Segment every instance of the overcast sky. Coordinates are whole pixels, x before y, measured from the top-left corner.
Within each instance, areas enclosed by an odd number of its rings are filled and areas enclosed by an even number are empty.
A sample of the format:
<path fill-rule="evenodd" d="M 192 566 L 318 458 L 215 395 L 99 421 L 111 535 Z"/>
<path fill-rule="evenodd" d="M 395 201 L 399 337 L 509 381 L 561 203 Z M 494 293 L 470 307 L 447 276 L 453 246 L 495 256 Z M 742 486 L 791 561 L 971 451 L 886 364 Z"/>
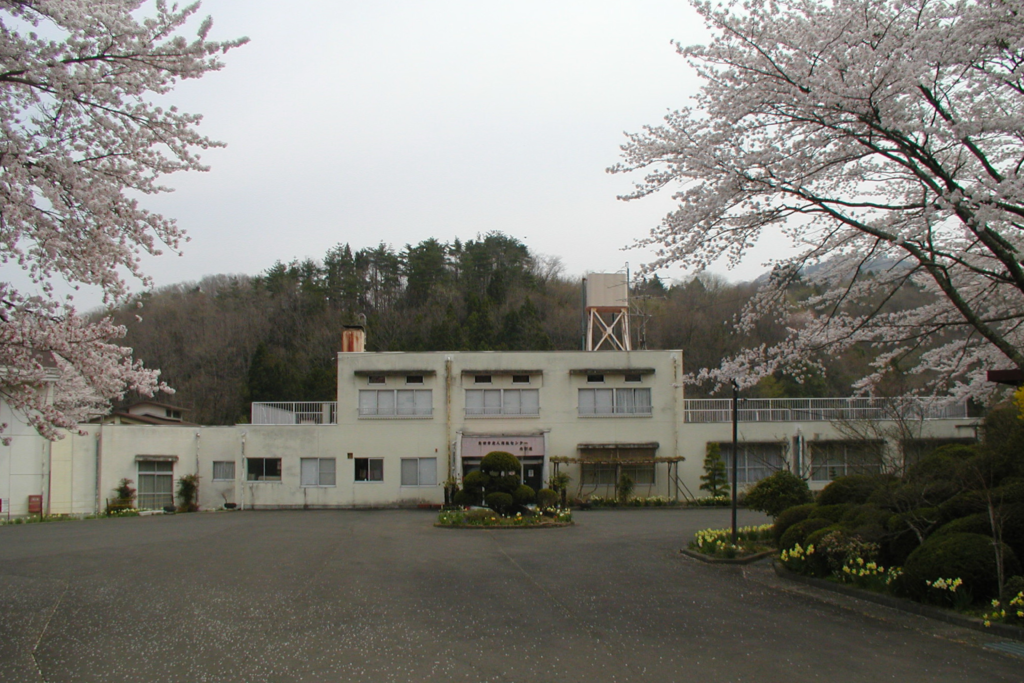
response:
<path fill-rule="evenodd" d="M 184 111 L 203 113 L 202 132 L 228 144 L 203 156 L 211 172 L 169 176 L 175 193 L 145 200 L 147 207 L 176 218 L 191 238 L 181 257 L 170 255 L 145 261 L 158 286 L 215 273 L 259 273 L 278 260 L 320 258 L 331 246 L 348 241 L 356 249 L 385 242 L 398 249 L 433 236 L 445 242 L 497 229 L 522 240 L 536 253 L 561 257 L 567 274 L 620 270 L 628 260 L 633 268 L 649 259 L 649 253 L 621 249 L 647 233 L 672 206 L 668 196 L 625 203 L 615 197 L 631 190 L 630 178 L 604 171 L 617 161 L 623 133 L 658 123 L 668 110 L 684 106 L 698 82 L 670 41 L 703 42 L 707 35 L 692 9 L 682 0 L 433 1 L 204 0 L 200 14 L 214 16 L 213 39 L 249 36 L 251 43 L 226 55 L 226 69 L 178 87 L 172 98 Z M 729 279 L 751 279 L 763 271 L 756 257 Z M 97 303 L 81 294 L 79 307 Z"/>

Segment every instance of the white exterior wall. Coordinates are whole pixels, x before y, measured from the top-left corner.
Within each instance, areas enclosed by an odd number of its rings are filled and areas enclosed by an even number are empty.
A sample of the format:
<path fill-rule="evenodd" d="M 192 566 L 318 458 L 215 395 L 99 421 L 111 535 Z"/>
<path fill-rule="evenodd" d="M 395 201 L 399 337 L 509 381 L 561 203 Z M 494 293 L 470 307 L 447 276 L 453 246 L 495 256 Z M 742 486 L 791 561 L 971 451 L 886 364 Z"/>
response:
<path fill-rule="evenodd" d="M 731 442 L 731 423 L 683 423 L 682 353 L 678 351 L 582 352 L 490 352 L 356 353 L 338 354 L 338 425 L 242 425 L 222 427 L 126 425 L 84 425 L 85 435 L 73 434 L 50 445 L 0 403 L 0 416 L 8 425 L 13 444 L 0 447 L 0 496 L 11 501 L 13 515 L 26 515 L 28 494 L 44 494 L 44 510 L 53 513 L 84 514 L 102 510 L 122 477 L 138 482 L 137 456 L 174 456 L 173 479 L 198 471 L 200 477 L 199 506 L 209 509 L 232 503 L 244 508 L 409 506 L 443 503 L 443 483 L 450 474 L 460 477 L 460 445 L 464 437 L 530 436 L 545 447 L 544 483 L 551 476 L 551 457 L 578 457 L 581 444 L 658 443 L 656 457 L 684 458 L 676 470 L 685 491 L 698 496 L 707 442 Z M 650 387 L 652 415 L 585 417 L 578 414 L 580 388 Z M 538 416 L 466 416 L 466 390 L 481 388 L 537 388 L 540 406 Z M 358 415 L 360 389 L 430 389 L 432 416 L 369 418 Z M 799 436 L 803 443 L 844 438 L 830 422 L 740 422 L 739 441 L 789 443 L 789 464 L 794 467 L 793 438 Z M 301 458 L 335 458 L 335 486 L 301 487 Z M 436 458 L 436 485 L 401 486 L 401 458 Z M 922 437 L 950 439 L 972 437 L 975 420 L 929 420 L 920 425 Z M 282 481 L 246 481 L 246 465 L 250 458 L 282 458 Z M 677 488 L 668 463 L 657 464 L 655 485 L 637 485 L 635 496 L 676 496 Z M 572 495 L 612 495 L 612 486 L 582 487 L 580 464 L 561 464 L 559 470 L 570 474 Z M 383 462 L 383 482 L 355 482 L 355 460 L 379 457 Z M 235 462 L 234 481 L 213 481 L 213 462 Z M 588 383 L 584 370 L 606 371 L 603 385 Z M 625 383 L 622 373 L 630 368 L 641 372 L 641 383 Z M 492 373 L 492 385 L 476 385 L 473 373 Z M 513 385 L 511 374 L 530 374 L 530 385 Z M 423 385 L 406 385 L 406 374 L 423 374 Z M 369 385 L 369 374 L 386 376 L 385 384 Z M 803 475 L 809 473 L 810 460 L 805 449 Z M 826 482 L 812 482 L 812 488 L 822 488 Z"/>
<path fill-rule="evenodd" d="M 0 498 L 3 502 L 0 517 L 28 515 L 28 495 L 43 495 L 43 509 L 46 510 L 49 473 L 49 453 L 48 442 L 40 437 L 21 415 L 11 410 L 6 402 L 0 401 L 0 423 L 6 424 L 2 436 L 10 440 L 8 445 L 0 444 Z"/>

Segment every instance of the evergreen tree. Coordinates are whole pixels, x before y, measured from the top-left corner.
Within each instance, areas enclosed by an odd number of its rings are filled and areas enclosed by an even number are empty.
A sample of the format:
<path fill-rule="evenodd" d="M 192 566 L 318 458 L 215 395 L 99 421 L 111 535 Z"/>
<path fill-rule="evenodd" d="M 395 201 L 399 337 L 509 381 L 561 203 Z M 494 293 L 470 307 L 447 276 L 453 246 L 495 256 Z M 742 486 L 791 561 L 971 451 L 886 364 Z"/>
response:
<path fill-rule="evenodd" d="M 699 488 L 708 492 L 713 497 L 725 496 L 730 493 L 730 489 L 725 462 L 722 458 L 719 443 L 709 443 L 707 450 L 704 465 L 705 474 L 700 477 L 702 482 Z"/>

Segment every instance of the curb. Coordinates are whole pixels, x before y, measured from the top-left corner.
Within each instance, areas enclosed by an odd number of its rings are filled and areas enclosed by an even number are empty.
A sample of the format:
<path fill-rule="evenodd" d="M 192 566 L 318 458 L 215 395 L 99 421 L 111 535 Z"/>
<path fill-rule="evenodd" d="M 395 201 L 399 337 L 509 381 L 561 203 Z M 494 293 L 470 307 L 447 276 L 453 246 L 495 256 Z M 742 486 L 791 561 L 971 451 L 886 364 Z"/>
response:
<path fill-rule="evenodd" d="M 736 558 L 713 558 L 701 553 L 696 552 L 686 548 L 682 548 L 679 552 L 685 556 L 710 564 L 735 565 L 746 565 L 761 560 L 774 554 L 773 550 L 763 552 L 752 555 Z"/>
<path fill-rule="evenodd" d="M 562 528 L 575 526 L 575 522 L 564 522 L 539 525 L 508 526 L 494 525 L 496 526 L 473 525 L 464 524 L 462 525 L 452 525 L 436 523 L 432 526 L 436 528 L 458 529 L 493 530 L 530 530 L 541 529 Z"/>
<path fill-rule="evenodd" d="M 993 623 L 989 628 L 985 626 L 983 620 L 901 598 L 875 593 L 842 584 L 835 583 L 822 579 L 796 574 L 783 567 L 779 562 L 772 560 L 772 566 L 778 576 L 785 579 L 835 593 L 882 605 L 893 609 L 914 614 L 982 632 L 994 636 L 1024 642 L 1024 629 L 1004 624 Z"/>

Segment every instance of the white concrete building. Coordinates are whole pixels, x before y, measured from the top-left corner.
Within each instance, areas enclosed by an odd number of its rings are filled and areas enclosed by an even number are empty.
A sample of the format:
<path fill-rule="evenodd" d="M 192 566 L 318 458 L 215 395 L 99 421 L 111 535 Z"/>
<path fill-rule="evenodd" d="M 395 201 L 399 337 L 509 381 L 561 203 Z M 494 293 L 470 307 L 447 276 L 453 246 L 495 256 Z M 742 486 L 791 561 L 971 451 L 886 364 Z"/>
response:
<path fill-rule="evenodd" d="M 625 473 L 635 481 L 634 495 L 687 498 L 698 494 L 707 444 L 721 442 L 723 456 L 729 456 L 732 431 L 729 400 L 685 400 L 682 351 L 362 353 L 361 339 L 348 339 L 338 357 L 337 402 L 253 404 L 253 424 L 224 427 L 133 424 L 83 424 L 84 432 L 51 444 L 32 434 L 18 433 L 13 445 L 0 450 L 0 486 L 10 515 L 27 514 L 29 495 L 41 496 L 44 512 L 82 514 L 102 510 L 122 477 L 136 482 L 139 507 L 158 508 L 171 504 L 177 479 L 198 472 L 200 507 L 213 508 L 229 503 L 245 508 L 411 506 L 442 503 L 446 479 L 460 480 L 491 450 L 509 451 L 522 459 L 524 481 L 536 489 L 546 485 L 555 468 L 570 475 L 573 497 L 613 496 L 615 482 Z M 941 407 L 914 400 L 897 407 L 902 419 L 892 420 L 892 405 L 865 399 L 778 399 L 741 402 L 738 433 L 741 486 L 786 467 L 808 478 L 815 489 L 845 473 L 877 470 L 898 464 L 902 451 L 975 438 L 975 419 L 968 419 L 963 406 Z"/>

